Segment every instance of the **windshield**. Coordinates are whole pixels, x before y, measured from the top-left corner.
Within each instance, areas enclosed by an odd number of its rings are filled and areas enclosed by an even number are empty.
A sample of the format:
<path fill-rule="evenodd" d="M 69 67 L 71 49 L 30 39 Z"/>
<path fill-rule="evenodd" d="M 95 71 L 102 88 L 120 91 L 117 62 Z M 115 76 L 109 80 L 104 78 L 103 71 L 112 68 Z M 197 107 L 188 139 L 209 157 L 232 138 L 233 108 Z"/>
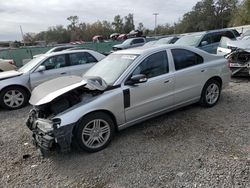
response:
<path fill-rule="evenodd" d="M 175 42 L 175 44 L 181 45 L 196 46 L 197 44 L 200 40 L 203 35 L 201 34 L 197 35 L 189 35 L 181 37 L 180 39 Z"/>
<path fill-rule="evenodd" d="M 44 56 L 40 56 L 38 57 L 33 59 L 20 68 L 18 71 L 25 73 L 28 72 L 34 68 L 40 61 L 44 59 Z"/>
<path fill-rule="evenodd" d="M 114 83 L 120 76 L 132 63 L 138 56 L 139 55 L 121 54 L 111 54 L 96 64 L 85 73 L 84 76 L 96 76 L 100 77 L 109 85 L 113 85 Z"/>
<path fill-rule="evenodd" d="M 126 40 L 121 44 L 125 45 L 129 45 L 131 43 L 132 39 L 128 39 Z"/>

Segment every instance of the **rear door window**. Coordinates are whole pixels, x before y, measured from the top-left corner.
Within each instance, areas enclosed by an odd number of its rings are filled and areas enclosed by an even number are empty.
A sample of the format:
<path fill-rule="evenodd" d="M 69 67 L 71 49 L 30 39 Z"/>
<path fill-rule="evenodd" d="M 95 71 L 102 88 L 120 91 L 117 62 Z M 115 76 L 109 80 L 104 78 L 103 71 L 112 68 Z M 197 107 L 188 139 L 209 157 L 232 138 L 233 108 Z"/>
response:
<path fill-rule="evenodd" d="M 97 62 L 96 58 L 95 58 L 90 54 L 86 52 L 82 52 L 80 53 L 75 53 L 69 54 L 69 57 L 71 66 L 77 65 L 81 65 L 84 64 Z"/>
<path fill-rule="evenodd" d="M 179 70 L 193 66 L 200 64 L 202 64 L 204 60 L 203 59 L 201 56 L 191 51 L 183 49 L 173 49 L 171 50 L 175 66 L 175 70 Z"/>
<path fill-rule="evenodd" d="M 134 39 L 133 41 L 133 45 L 134 44 L 144 43 L 144 40 L 142 39 Z"/>

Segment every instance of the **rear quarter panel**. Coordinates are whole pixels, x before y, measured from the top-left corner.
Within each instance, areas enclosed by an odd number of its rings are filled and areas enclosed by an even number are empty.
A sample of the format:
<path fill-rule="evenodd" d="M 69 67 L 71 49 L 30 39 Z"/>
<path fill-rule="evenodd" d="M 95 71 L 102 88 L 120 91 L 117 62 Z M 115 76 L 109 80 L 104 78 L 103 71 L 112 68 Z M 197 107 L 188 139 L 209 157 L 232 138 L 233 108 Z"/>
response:
<path fill-rule="evenodd" d="M 228 62 L 223 56 L 213 55 L 207 54 L 205 57 L 205 67 L 207 67 L 207 76 L 211 78 L 212 77 L 217 76 L 221 78 L 222 80 L 222 88 L 226 87 L 228 84 L 230 80 L 230 74 L 231 76 L 230 70 L 228 66 Z"/>

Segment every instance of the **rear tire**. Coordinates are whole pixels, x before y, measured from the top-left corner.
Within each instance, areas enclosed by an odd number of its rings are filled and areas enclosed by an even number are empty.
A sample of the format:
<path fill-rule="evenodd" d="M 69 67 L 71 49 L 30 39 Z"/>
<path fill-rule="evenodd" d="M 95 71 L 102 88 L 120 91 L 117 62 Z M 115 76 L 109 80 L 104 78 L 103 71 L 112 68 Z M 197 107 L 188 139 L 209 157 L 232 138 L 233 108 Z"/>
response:
<path fill-rule="evenodd" d="M 114 135 L 115 130 L 115 126 L 113 121 L 111 117 L 107 114 L 103 112 L 94 112 L 82 118 L 82 119 L 78 124 L 75 133 L 77 143 L 81 149 L 82 149 L 88 152 L 96 152 L 101 150 L 105 148 L 109 144 L 112 139 Z"/>
<path fill-rule="evenodd" d="M 26 90 L 20 87 L 16 86 L 11 86 L 4 89 L 0 92 L 0 106 L 4 108 L 9 110 L 13 110 L 18 109 L 23 107 L 28 104 L 29 95 Z"/>
<path fill-rule="evenodd" d="M 220 97 L 221 91 L 221 86 L 219 82 L 216 80 L 212 79 L 207 81 L 203 88 L 200 100 L 200 104 L 205 107 L 211 107 L 215 105 L 218 101 Z"/>

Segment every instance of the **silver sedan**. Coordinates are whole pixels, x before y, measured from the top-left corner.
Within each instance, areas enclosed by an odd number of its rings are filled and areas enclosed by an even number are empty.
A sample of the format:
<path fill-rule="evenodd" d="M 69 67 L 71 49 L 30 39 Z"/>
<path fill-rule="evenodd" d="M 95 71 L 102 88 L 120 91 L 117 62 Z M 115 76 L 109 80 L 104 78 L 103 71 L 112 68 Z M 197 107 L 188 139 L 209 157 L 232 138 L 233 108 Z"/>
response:
<path fill-rule="evenodd" d="M 62 151 L 68 151 L 73 140 L 75 140 L 79 147 L 89 152 L 96 152 L 106 147 L 111 140 L 116 130 L 121 130 L 150 118 L 167 112 L 183 106 L 198 102 L 205 107 L 212 107 L 218 102 L 221 93 L 221 89 L 228 84 L 230 76 L 230 72 L 225 58 L 213 55 L 192 47 L 185 47 L 174 45 L 166 45 L 157 47 L 145 48 L 139 48 L 120 51 L 111 54 L 87 71 L 83 77 L 72 76 L 59 78 L 42 84 L 33 90 L 30 102 L 34 107 L 29 116 L 27 122 L 27 126 L 32 130 L 35 143 L 42 151 L 50 151 L 55 145 L 59 145 Z"/>
<path fill-rule="evenodd" d="M 77 50 L 73 51 L 64 51 L 41 55 L 33 60 L 26 64 L 18 70 L 7 71 L 0 74 L 0 106 L 7 109 L 17 109 L 25 106 L 28 102 L 32 89 L 42 83 L 49 80 L 59 77 L 67 75 L 81 75 L 97 62 L 104 58 L 105 56 L 97 52 L 90 50 Z"/>

